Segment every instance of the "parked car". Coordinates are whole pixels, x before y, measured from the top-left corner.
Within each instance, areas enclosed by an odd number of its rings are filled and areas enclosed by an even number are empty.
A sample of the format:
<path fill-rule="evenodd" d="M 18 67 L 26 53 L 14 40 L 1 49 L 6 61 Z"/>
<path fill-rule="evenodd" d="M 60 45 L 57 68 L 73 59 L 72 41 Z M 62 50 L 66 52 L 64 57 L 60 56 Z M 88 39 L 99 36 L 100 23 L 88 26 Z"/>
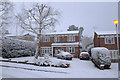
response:
<path fill-rule="evenodd" d="M 72 56 L 73 57 L 71 53 L 62 51 L 61 50 L 59 54 L 57 54 L 57 58 L 61 59 L 72 60 Z"/>
<path fill-rule="evenodd" d="M 82 61 L 82 59 L 89 60 L 89 53 L 87 52 L 81 52 L 79 57 Z"/>

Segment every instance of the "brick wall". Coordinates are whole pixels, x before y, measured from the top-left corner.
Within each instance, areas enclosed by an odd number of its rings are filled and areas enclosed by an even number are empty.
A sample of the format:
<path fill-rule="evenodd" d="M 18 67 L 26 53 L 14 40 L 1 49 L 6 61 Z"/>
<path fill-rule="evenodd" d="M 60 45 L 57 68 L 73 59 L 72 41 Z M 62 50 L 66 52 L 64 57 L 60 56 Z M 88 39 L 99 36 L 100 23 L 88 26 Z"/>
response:
<path fill-rule="evenodd" d="M 105 40 L 104 37 L 100 37 L 100 38 L 96 36 L 98 36 L 95 32 L 94 34 L 94 47 L 105 47 L 109 49 L 110 50 L 117 50 L 117 38 L 115 36 L 115 44 L 105 44 Z M 120 45 L 120 37 L 119 39 L 119 47 Z"/>
<path fill-rule="evenodd" d="M 67 41 L 67 36 L 60 36 L 59 40 L 60 38 L 60 41 L 56 43 L 66 43 L 76 42 L 79 42 L 79 37 L 77 36 L 75 36 L 75 41 Z M 43 42 L 41 39 L 40 45 L 43 46 L 51 46 L 52 43 L 55 43 L 54 41 L 54 37 L 50 37 L 50 42 Z"/>

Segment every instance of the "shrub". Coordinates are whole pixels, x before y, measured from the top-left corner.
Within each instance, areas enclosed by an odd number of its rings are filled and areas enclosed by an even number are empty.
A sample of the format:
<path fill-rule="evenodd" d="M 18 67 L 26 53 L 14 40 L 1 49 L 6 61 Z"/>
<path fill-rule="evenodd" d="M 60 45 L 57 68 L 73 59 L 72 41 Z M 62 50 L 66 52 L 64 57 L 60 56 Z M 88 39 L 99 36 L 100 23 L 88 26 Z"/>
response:
<path fill-rule="evenodd" d="M 70 62 L 69 64 L 66 60 L 57 59 L 50 57 L 52 58 L 48 57 L 44 56 L 45 57 L 40 57 L 37 59 L 35 59 L 35 63 L 40 66 L 48 66 L 57 67 L 68 68 L 70 66 Z"/>
<path fill-rule="evenodd" d="M 91 51 L 92 55 L 91 53 L 91 57 L 95 64 L 99 66 L 101 65 L 108 66 L 104 68 L 109 68 L 111 64 L 111 60 L 110 53 L 108 49 L 103 47 L 95 47 L 97 48 L 92 48 Z"/>
<path fill-rule="evenodd" d="M 2 57 L 5 58 L 11 58 L 18 57 L 29 56 L 33 56 L 35 52 L 36 48 L 36 44 L 34 42 L 22 40 L 10 38 L 8 37 L 4 37 L 2 41 Z"/>

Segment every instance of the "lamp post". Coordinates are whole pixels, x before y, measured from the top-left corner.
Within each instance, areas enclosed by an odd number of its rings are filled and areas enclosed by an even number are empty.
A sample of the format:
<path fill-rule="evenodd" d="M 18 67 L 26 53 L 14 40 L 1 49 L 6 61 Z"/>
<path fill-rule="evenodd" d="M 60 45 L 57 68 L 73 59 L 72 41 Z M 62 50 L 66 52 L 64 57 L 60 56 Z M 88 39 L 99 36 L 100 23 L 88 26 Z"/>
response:
<path fill-rule="evenodd" d="M 118 20 L 114 20 L 114 25 L 115 23 L 116 28 L 117 40 L 117 44 L 118 54 L 119 52 L 119 42 L 118 29 Z M 119 53 L 119 55 L 120 55 L 120 54 Z"/>

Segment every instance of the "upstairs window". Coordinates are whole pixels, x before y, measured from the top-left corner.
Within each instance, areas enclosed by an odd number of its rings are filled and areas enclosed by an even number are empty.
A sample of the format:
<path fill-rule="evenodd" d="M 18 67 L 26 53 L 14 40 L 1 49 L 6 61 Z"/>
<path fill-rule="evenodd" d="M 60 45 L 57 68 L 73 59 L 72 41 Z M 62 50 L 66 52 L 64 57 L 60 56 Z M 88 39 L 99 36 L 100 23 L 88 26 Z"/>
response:
<path fill-rule="evenodd" d="M 50 42 L 50 37 L 48 36 L 44 36 L 43 38 L 43 42 Z"/>
<path fill-rule="evenodd" d="M 59 36 L 54 36 L 54 42 L 59 42 Z"/>
<path fill-rule="evenodd" d="M 115 43 L 114 38 L 115 37 L 105 37 L 105 44 L 114 44 Z"/>
<path fill-rule="evenodd" d="M 67 41 L 75 41 L 75 36 L 74 35 L 71 35 L 67 36 Z"/>

